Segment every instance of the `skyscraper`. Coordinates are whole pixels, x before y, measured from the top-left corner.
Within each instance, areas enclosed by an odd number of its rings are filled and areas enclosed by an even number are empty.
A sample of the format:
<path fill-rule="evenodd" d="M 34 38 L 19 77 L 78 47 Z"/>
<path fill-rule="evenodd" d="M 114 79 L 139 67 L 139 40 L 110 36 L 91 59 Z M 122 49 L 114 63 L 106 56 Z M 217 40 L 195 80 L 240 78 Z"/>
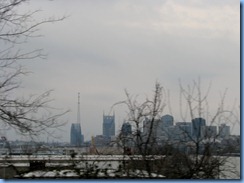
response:
<path fill-rule="evenodd" d="M 82 140 L 82 138 L 81 127 L 79 123 L 73 123 L 71 126 L 70 140 L 70 144 L 74 146 L 79 146 L 77 147 L 81 146 L 83 138 Z"/>
<path fill-rule="evenodd" d="M 170 135 L 169 133 L 169 129 L 173 127 L 174 121 L 174 120 L 173 116 L 167 114 L 163 116 L 162 115 L 160 122 L 158 126 L 158 133 L 161 137 L 162 136 L 168 137 Z"/>
<path fill-rule="evenodd" d="M 82 134 L 81 128 L 80 111 L 80 93 L 78 93 L 78 104 L 77 119 L 77 123 L 72 123 L 71 127 L 70 138 L 70 144 L 74 146 L 81 146 L 83 144 L 84 140 L 84 136 Z"/>
<path fill-rule="evenodd" d="M 219 136 L 222 138 L 228 138 L 230 135 L 230 126 L 228 126 L 225 124 L 221 124 L 219 127 Z"/>
<path fill-rule="evenodd" d="M 130 123 L 128 122 L 124 122 L 126 123 L 123 123 L 121 130 L 121 134 L 125 136 L 133 134 L 132 133 L 132 127 Z"/>
<path fill-rule="evenodd" d="M 151 120 L 150 119 L 146 117 L 143 121 L 143 134 L 144 138 L 147 138 L 149 134 L 150 136 L 151 134 L 152 138 L 157 138 L 155 137 L 160 136 L 162 130 L 161 129 L 159 125 L 160 125 L 160 120 L 157 119 Z"/>
<path fill-rule="evenodd" d="M 104 115 L 103 116 L 103 135 L 107 137 L 111 137 L 115 135 L 115 115 L 111 116 L 107 115 L 108 116 Z"/>
<path fill-rule="evenodd" d="M 190 139 L 192 132 L 192 123 L 190 122 L 178 122 L 177 121 L 176 126 L 179 130 L 180 131 L 179 138 L 180 139 L 186 141 L 190 140 Z"/>
<path fill-rule="evenodd" d="M 167 128 L 168 127 L 173 126 L 174 120 L 173 116 L 167 114 L 167 115 L 162 116 L 161 119 L 161 123 L 163 128 Z"/>
<path fill-rule="evenodd" d="M 202 126 L 206 126 L 206 120 L 202 118 L 196 118 L 192 120 L 192 137 L 197 138 L 197 139 L 201 137 L 202 136 L 201 133 L 201 128 Z"/>
<path fill-rule="evenodd" d="M 122 126 L 120 136 L 123 148 L 124 148 L 124 153 L 127 154 L 131 154 L 131 147 L 132 147 L 134 143 L 133 142 L 133 138 L 134 138 L 132 134 L 132 127 L 130 123 L 128 122 L 124 122 Z"/>
<path fill-rule="evenodd" d="M 201 129 L 201 137 L 204 138 L 216 138 L 217 136 L 217 126 L 202 126 Z"/>

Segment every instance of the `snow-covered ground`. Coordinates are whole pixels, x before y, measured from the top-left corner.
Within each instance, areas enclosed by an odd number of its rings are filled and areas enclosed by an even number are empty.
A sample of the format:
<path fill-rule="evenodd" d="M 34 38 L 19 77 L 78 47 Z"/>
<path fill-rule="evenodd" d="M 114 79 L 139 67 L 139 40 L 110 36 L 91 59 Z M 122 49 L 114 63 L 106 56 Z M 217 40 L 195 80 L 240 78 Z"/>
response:
<path fill-rule="evenodd" d="M 47 171 L 35 171 L 27 173 L 21 176 L 24 178 L 79 178 L 77 177 L 82 178 L 82 177 L 86 178 L 87 175 L 85 174 L 88 172 L 80 170 L 79 174 L 76 170 L 72 170 L 66 169 L 68 170 L 64 170 L 58 171 L 59 170 Z M 151 176 L 149 176 L 148 172 L 139 170 L 131 171 L 129 171 L 125 173 L 118 172 L 115 170 L 107 170 L 105 171 L 101 170 L 95 174 L 91 173 L 91 178 L 95 177 L 100 178 L 125 178 L 129 177 L 148 178 L 148 177 L 155 178 L 164 178 L 164 176 L 159 174 L 151 173 Z"/>

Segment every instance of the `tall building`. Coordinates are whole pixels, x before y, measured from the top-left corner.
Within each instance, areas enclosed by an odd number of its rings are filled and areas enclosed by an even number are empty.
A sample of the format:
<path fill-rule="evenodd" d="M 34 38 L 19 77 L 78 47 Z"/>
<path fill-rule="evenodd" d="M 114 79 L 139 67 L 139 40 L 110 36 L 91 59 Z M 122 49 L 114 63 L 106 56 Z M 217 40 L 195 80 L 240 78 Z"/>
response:
<path fill-rule="evenodd" d="M 191 122 L 177 122 L 176 125 L 181 133 L 180 134 L 180 139 L 185 140 L 183 141 L 187 141 L 191 139 L 192 130 L 192 126 Z"/>
<path fill-rule="evenodd" d="M 133 147 L 134 143 L 133 138 L 134 140 L 134 136 L 132 134 L 132 127 L 130 123 L 128 122 L 124 122 L 121 128 L 120 136 L 121 144 L 123 148 L 125 154 L 131 154 L 131 147 Z"/>
<path fill-rule="evenodd" d="M 219 137 L 224 138 L 228 138 L 230 135 L 230 126 L 228 126 L 225 124 L 221 124 L 219 127 Z"/>
<path fill-rule="evenodd" d="M 71 125 L 70 140 L 70 144 L 73 146 L 78 146 L 78 147 L 82 145 L 83 138 L 82 140 L 81 125 L 78 123 L 74 123 Z"/>
<path fill-rule="evenodd" d="M 132 133 L 132 127 L 130 123 L 128 122 L 124 122 L 126 123 L 123 123 L 121 130 L 121 134 L 125 136 L 133 134 Z"/>
<path fill-rule="evenodd" d="M 153 121 L 146 117 L 143 121 L 143 136 L 147 136 L 148 134 L 152 134 L 153 136 L 157 136 L 157 132 L 159 121 L 160 120 L 155 120 Z"/>
<path fill-rule="evenodd" d="M 171 141 L 172 140 L 181 140 L 183 133 L 183 132 L 179 126 L 171 126 L 169 127 L 168 128 L 167 139 Z"/>
<path fill-rule="evenodd" d="M 174 120 L 173 116 L 166 114 L 168 115 L 165 115 L 161 117 L 162 125 L 164 127 L 168 127 L 173 126 L 173 122 Z"/>
<path fill-rule="evenodd" d="M 70 144 L 74 146 L 81 146 L 84 142 L 84 137 L 81 130 L 81 126 L 80 113 L 80 93 L 78 93 L 78 104 L 77 119 L 77 123 L 72 123 L 71 127 L 70 138 Z"/>
<path fill-rule="evenodd" d="M 115 136 L 115 115 L 111 116 L 107 115 L 103 115 L 103 136 L 108 137 L 112 138 L 110 137 Z"/>
<path fill-rule="evenodd" d="M 192 137 L 199 139 L 202 135 L 201 134 L 201 128 L 202 126 L 206 126 L 206 120 L 202 118 L 196 118 L 192 120 Z"/>
<path fill-rule="evenodd" d="M 148 118 L 145 118 L 143 122 L 143 135 L 144 139 L 147 139 L 148 135 L 150 135 L 152 139 L 150 140 L 154 141 L 157 140 L 159 141 L 163 139 L 168 139 L 169 137 L 169 128 L 173 126 L 173 120 L 174 122 L 173 116 L 169 115 L 165 115 L 158 119 L 154 119 L 153 121 Z"/>
<path fill-rule="evenodd" d="M 217 126 L 202 126 L 201 129 L 201 134 L 202 138 L 216 138 L 217 136 Z"/>
<path fill-rule="evenodd" d="M 169 136 L 169 132 L 170 134 L 169 130 L 173 125 L 174 124 L 174 120 L 173 116 L 167 114 L 167 115 L 162 116 L 159 122 L 157 129 L 158 133 L 157 131 L 158 136 L 162 136 L 168 138 Z"/>

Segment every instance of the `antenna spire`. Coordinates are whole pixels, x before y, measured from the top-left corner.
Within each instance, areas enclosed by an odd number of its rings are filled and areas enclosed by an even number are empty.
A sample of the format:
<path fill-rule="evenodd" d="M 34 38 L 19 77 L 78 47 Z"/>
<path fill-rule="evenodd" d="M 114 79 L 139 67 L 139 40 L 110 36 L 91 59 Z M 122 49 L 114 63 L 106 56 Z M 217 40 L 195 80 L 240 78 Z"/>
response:
<path fill-rule="evenodd" d="M 78 105 L 77 118 L 77 123 L 78 123 L 82 122 L 80 120 L 80 93 L 78 91 Z"/>

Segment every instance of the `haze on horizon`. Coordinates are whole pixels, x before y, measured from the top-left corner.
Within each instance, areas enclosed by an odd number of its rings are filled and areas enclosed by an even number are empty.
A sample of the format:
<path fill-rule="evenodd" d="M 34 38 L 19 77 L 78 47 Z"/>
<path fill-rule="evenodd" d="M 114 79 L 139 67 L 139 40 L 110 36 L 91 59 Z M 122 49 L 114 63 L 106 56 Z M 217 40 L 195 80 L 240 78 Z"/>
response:
<path fill-rule="evenodd" d="M 69 141 L 71 123 L 77 122 L 77 95 L 80 91 L 81 101 L 81 121 L 82 131 L 87 141 L 92 136 L 102 134 L 102 120 L 103 112 L 108 115 L 113 104 L 126 98 L 124 89 L 128 90 L 131 94 L 150 97 L 153 93 L 155 82 L 161 83 L 170 94 L 172 113 L 176 122 L 181 120 L 179 113 L 179 79 L 186 85 L 201 77 L 203 91 L 206 91 L 208 84 L 212 83 L 209 101 L 209 105 L 213 108 L 219 103 L 220 95 L 228 88 L 226 99 L 226 105 L 231 107 L 235 101 L 238 108 L 240 105 L 240 1 L 234 0 L 200 0 L 196 1 L 190 0 L 157 0 L 153 1 L 143 0 L 132 1 L 128 0 L 109 0 L 105 1 L 75 0 L 71 2 L 64 0 L 37 0 L 20 7 L 25 11 L 37 9 L 41 9 L 37 17 L 41 19 L 52 16 L 59 17 L 65 15 L 69 16 L 64 21 L 53 24 L 42 25 L 39 32 L 43 37 L 31 39 L 25 49 L 36 48 L 43 48 L 48 55 L 47 60 L 40 60 L 24 62 L 25 67 L 33 73 L 23 78 L 23 87 L 18 95 L 39 94 L 49 89 L 53 89 L 51 98 L 53 98 L 52 106 L 62 109 L 68 109 L 72 111 L 62 118 L 68 123 L 61 130 L 55 132 L 59 138 L 53 141 Z M 126 118 L 125 108 L 119 106 L 114 108 L 116 123 L 117 132 Z M 235 125 L 232 134 L 240 134 L 240 125 Z M 13 135 L 7 137 L 13 140 L 17 138 Z M 170 113 L 167 107 L 164 114 Z"/>

